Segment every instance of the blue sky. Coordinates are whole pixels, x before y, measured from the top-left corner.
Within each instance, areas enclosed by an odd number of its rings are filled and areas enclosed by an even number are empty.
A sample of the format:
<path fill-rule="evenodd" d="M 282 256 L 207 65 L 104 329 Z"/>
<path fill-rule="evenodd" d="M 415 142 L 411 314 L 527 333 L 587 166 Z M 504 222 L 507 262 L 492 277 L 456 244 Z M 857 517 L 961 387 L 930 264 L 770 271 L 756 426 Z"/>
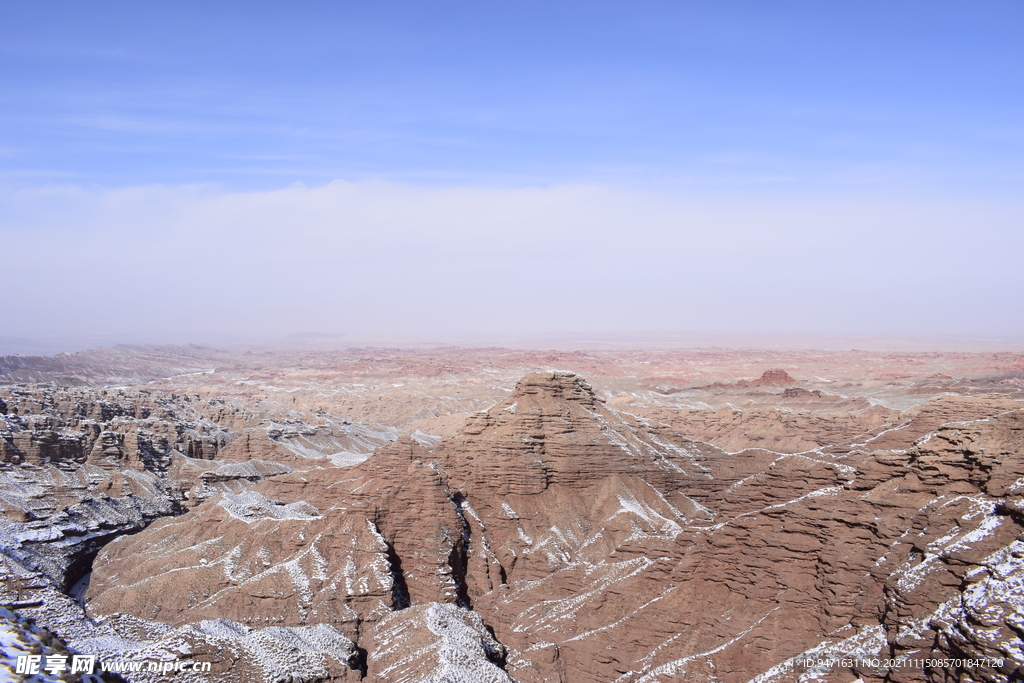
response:
<path fill-rule="evenodd" d="M 542 184 L 579 181 L 740 185 L 791 189 L 874 185 L 976 192 L 1011 191 L 1024 177 L 1024 8 L 1019 2 L 953 3 L 692 2 L 188 3 L 5 3 L 0 30 L 2 168 L 9 182 L 38 182 L 38 178 L 114 187 L 150 183 L 214 183 L 246 189 L 369 177 L 440 183 Z"/>
<path fill-rule="evenodd" d="M 246 240 L 246 228 L 194 211 L 247 198 L 253 207 L 283 196 L 320 228 L 311 243 L 339 244 L 357 234 L 373 243 L 357 262 L 388 267 L 378 253 L 390 251 L 397 284 L 362 292 L 359 315 L 299 316 L 276 331 L 418 333 L 588 330 L 1023 335 L 1021 281 L 1006 255 L 1020 252 L 1024 158 L 1024 4 L 1013 2 L 609 2 L 3 3 L 0 7 L 0 236 L 10 249 L 46 254 L 54 265 L 74 262 L 66 246 L 80 239 L 118 264 L 133 258 L 121 231 L 173 243 L 189 231 L 166 216 L 188 214 L 231 243 Z M 569 288 L 584 310 L 535 322 L 526 304 L 509 301 L 494 320 L 461 312 L 458 298 L 425 318 L 411 302 L 425 283 L 441 284 L 408 248 L 425 235 L 476 245 L 441 270 L 469 276 L 516 232 L 561 237 L 558 248 L 585 252 L 596 270 L 627 274 L 607 294 L 652 301 L 648 314 L 618 319 L 568 284 L 525 265 L 542 298 L 545 283 Z M 977 307 L 970 329 L 877 314 L 873 299 L 851 286 L 828 289 L 854 310 L 847 322 L 795 304 L 768 323 L 739 303 L 752 286 L 794 303 L 800 284 L 779 284 L 768 264 L 777 257 L 782 248 L 797 269 L 824 262 L 834 274 L 904 266 L 914 282 L 931 282 L 936 271 L 962 273 L 952 295 Z M 726 286 L 707 275 L 651 280 L 640 256 L 622 256 L 642 214 L 646 239 L 676 246 L 657 255 L 667 268 L 690 261 L 686 244 L 705 243 L 699 261 L 725 270 L 743 261 L 747 277 L 734 272 Z M 145 315 L 118 333 L 141 339 L 268 332 L 251 310 L 225 323 L 224 310 L 199 307 L 194 328 Z M 100 329 L 93 320 L 72 315 L 62 323 L 26 315 L 0 336 L 39 336 Z M 531 190 L 550 193 L 524 219 L 548 226 L 540 234 L 496 220 Z M 470 238 L 436 237 L 432 211 L 479 216 Z M 943 301 L 923 290 L 893 285 L 909 305 L 937 314 Z M 775 233 L 789 235 L 751 256 L 737 256 L 736 234 L 753 244 Z M 167 310 L 178 310 L 176 289 L 153 282 L 150 300 Z M 847 248 L 862 233 L 876 235 L 881 262 Z M 313 310 L 339 309 L 342 299 L 324 278 Z M 582 223 L 606 213 L 622 216 L 616 227 L 602 226 L 595 241 Z M 555 248 L 539 237 L 522 240 L 522 255 Z M 302 262 L 277 264 L 278 272 L 307 277 Z M 685 299 L 693 304 L 673 317 L 656 313 Z M 259 230 L 293 229 L 284 213 Z M 366 217 L 382 210 L 396 223 L 384 227 Z M 735 223 L 685 221 L 718 213 Z M 391 215 L 386 206 L 405 201 L 411 212 Z M 218 262 L 227 281 L 233 272 L 226 253 Z M 300 295 L 286 287 L 279 305 Z M 155 271 L 175 267 L 155 256 Z"/>

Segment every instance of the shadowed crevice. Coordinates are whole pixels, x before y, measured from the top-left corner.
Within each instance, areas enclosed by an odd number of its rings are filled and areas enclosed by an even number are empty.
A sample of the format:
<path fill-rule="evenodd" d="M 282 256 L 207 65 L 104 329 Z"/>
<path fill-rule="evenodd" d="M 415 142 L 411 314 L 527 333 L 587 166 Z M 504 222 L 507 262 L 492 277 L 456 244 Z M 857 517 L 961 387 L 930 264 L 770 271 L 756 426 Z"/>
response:
<path fill-rule="evenodd" d="M 448 563 L 455 583 L 456 599 L 456 604 L 460 607 L 467 609 L 472 609 L 466 581 L 468 573 L 469 550 L 471 539 L 471 528 L 464 515 L 462 507 L 466 497 L 460 492 L 456 492 L 451 498 L 462 524 L 462 531 L 460 539 L 454 544 L 448 558 Z"/>

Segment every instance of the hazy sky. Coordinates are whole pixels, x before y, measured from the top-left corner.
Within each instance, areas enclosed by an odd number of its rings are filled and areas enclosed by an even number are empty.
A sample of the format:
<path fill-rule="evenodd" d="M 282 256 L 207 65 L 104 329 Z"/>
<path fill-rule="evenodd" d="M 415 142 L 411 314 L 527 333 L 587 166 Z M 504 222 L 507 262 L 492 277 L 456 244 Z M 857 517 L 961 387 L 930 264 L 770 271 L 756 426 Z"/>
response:
<path fill-rule="evenodd" d="M 1024 337 L 1024 3 L 1008 2 L 477 2 L 124 2 L 3 3 L 0 7 L 0 246 L 6 295 L 0 338 L 91 337 L 157 342 L 317 333 L 397 335 L 440 334 L 716 332 Z"/>

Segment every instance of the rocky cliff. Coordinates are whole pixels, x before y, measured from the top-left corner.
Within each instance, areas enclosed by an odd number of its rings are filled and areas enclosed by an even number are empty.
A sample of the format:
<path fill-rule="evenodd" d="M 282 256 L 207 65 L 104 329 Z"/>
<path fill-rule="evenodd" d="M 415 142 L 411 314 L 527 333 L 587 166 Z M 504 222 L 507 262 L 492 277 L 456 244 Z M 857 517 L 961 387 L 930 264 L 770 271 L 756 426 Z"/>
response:
<path fill-rule="evenodd" d="M 497 406 L 472 416 L 459 432 L 435 445 L 402 439 L 355 466 L 298 469 L 211 496 L 181 516 L 165 518 L 100 550 L 87 593 L 87 613 L 112 625 L 133 618 L 153 629 L 184 629 L 229 618 L 239 630 L 331 628 L 342 639 L 345 666 L 329 674 L 340 680 L 595 681 L 797 681 L 813 675 L 829 680 L 1016 680 L 1022 675 L 1021 604 L 1024 464 L 1021 403 L 1003 396 L 943 397 L 909 411 L 876 411 L 815 429 L 810 448 L 794 453 L 752 448 L 730 451 L 687 438 L 671 427 L 612 410 L 574 373 L 550 372 L 526 376 Z M 960 670 L 862 666 L 867 657 L 896 657 L 924 652 L 999 661 Z M 808 670 L 806 658 L 864 656 L 855 663 Z M 245 662 L 221 656 L 217 664 L 230 681 Z"/>
<path fill-rule="evenodd" d="M 366 458 L 365 453 L 392 435 L 388 432 L 351 423 L 310 425 L 290 417 L 262 414 L 219 400 L 140 389 L 101 389 L 15 385 L 0 400 L 0 501 L 5 515 L 0 521 L 0 591 L 6 606 L 60 636 L 58 652 L 86 652 L 125 661 L 136 655 L 162 660 L 186 650 L 199 661 L 232 661 L 231 675 L 239 680 L 256 680 L 298 670 L 302 676 L 338 676 L 336 669 L 358 672 L 362 656 L 342 633 L 324 624 L 284 630 L 270 622 L 253 627 L 219 618 L 175 630 L 158 621 L 133 619 L 124 614 L 97 625 L 80 608 L 97 550 L 147 527 L 156 520 L 188 520 L 187 510 L 222 495 L 241 497 L 257 482 L 292 472 L 296 467 L 314 468 Z M 159 680 L 161 676 L 141 672 L 131 680 Z M 24 628 L 11 621 L 10 633 L 24 633 Z M 0 663 L 0 678 L 5 671 L 14 669 Z"/>

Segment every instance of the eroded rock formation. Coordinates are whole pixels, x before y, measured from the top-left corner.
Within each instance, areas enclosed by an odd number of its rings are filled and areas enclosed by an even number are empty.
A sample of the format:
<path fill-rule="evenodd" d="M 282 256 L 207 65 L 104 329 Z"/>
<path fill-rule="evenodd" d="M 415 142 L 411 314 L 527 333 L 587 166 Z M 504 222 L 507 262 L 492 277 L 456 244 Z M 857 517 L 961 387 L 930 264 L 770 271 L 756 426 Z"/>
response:
<path fill-rule="evenodd" d="M 791 454 L 751 448 L 731 453 L 687 438 L 672 429 L 609 409 L 580 377 L 570 373 L 531 374 L 504 400 L 434 447 L 403 439 L 353 467 L 295 471 L 259 483 L 245 493 L 214 496 L 182 517 L 166 519 L 104 548 L 95 565 L 86 608 L 96 616 L 126 613 L 178 627 L 223 616 L 251 627 L 330 625 L 364 651 L 370 680 L 439 680 L 453 642 L 478 680 L 559 681 L 796 681 L 803 672 L 798 660 L 808 652 L 895 656 L 923 650 L 1003 658 L 1003 665 L 971 672 L 983 680 L 1006 681 L 1020 673 L 1019 601 L 1015 589 L 1024 571 L 1020 553 L 1022 456 L 1020 403 L 1004 397 L 943 397 L 905 414 L 883 412 L 833 431 L 847 441 Z M 847 671 L 867 681 L 926 675 L 918 670 Z M 463 635 L 451 640 L 438 625 L 443 622 Z"/>
<path fill-rule="evenodd" d="M 41 628 L 50 650 L 205 662 L 214 668 L 195 681 L 795 681 L 1016 680 L 1023 659 L 1021 406 L 1020 357 L 1006 354 L 962 358 L 991 380 L 965 378 L 944 356 L 784 355 L 702 375 L 697 369 L 732 357 L 724 350 L 696 353 L 674 366 L 665 355 L 629 351 L 613 362 L 599 354 L 351 351 L 342 361 L 303 353 L 282 358 L 187 349 L 183 357 L 167 350 L 117 349 L 126 369 L 103 367 L 102 353 L 55 359 L 5 359 L 0 370 L 17 379 L 38 379 L 140 376 L 165 377 L 141 388 L 10 386 L 0 404 L 0 500 L 4 508 L 0 597 L 14 652 Z M 805 659 L 854 656 L 896 657 L 930 652 L 1003 663 L 957 669 L 872 668 L 862 663 L 808 671 Z M 514 364 L 585 367 L 601 380 L 599 392 L 568 371 L 530 374 L 513 385 Z M 143 672 L 128 672 L 129 681 L 163 680 Z"/>

